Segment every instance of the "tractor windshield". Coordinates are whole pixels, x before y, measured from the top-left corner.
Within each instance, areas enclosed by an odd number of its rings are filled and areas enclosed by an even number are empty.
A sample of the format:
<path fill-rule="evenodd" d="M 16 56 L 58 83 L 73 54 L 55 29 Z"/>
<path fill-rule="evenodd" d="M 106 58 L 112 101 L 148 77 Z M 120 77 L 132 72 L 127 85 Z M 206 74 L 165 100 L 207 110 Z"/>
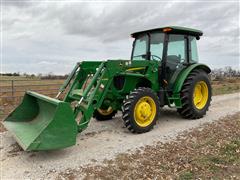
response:
<path fill-rule="evenodd" d="M 148 36 L 146 35 L 142 35 L 144 36 L 140 36 L 135 39 L 133 52 L 132 56 L 132 60 L 146 60 L 147 56 L 148 42 Z"/>
<path fill-rule="evenodd" d="M 146 59 L 161 61 L 162 59 L 163 48 L 164 38 L 164 33 L 156 32 L 155 32 L 148 35 L 144 34 L 146 35 L 139 36 L 135 39 L 132 56 L 132 60 L 148 60 Z M 150 40 L 150 43 L 149 42 Z M 150 45 L 150 48 L 149 46 Z"/>

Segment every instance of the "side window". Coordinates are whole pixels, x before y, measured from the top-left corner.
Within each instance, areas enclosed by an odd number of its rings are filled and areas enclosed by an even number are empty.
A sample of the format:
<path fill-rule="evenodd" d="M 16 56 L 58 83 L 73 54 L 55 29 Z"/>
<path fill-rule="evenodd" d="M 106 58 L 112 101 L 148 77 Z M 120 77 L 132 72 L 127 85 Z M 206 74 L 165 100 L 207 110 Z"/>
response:
<path fill-rule="evenodd" d="M 190 61 L 197 62 L 198 62 L 198 52 L 197 47 L 196 38 L 192 36 L 189 37 L 190 45 L 191 46 L 190 49 L 191 49 L 190 56 Z"/>
<path fill-rule="evenodd" d="M 167 56 L 167 61 L 170 63 L 179 64 L 177 63 L 184 62 L 186 59 L 186 53 L 185 46 L 186 42 L 184 36 L 182 35 L 169 35 L 168 49 Z"/>
<path fill-rule="evenodd" d="M 164 38 L 164 34 L 162 33 L 152 33 L 151 36 L 150 46 L 151 56 L 151 60 L 156 60 L 160 61 L 162 60 L 163 46 Z"/>
<path fill-rule="evenodd" d="M 145 60 L 147 51 L 148 39 L 147 35 L 143 35 L 145 36 L 142 36 L 136 39 L 135 42 L 133 54 L 132 60 Z"/>

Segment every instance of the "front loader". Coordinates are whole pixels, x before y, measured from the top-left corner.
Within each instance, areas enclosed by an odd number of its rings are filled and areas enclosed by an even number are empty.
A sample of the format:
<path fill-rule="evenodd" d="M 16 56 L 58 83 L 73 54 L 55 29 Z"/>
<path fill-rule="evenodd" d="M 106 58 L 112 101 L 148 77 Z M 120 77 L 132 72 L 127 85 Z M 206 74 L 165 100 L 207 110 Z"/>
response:
<path fill-rule="evenodd" d="M 21 147 L 26 151 L 58 149 L 75 145 L 77 133 L 82 131 L 88 127 L 89 122 L 92 117 L 100 121 L 112 119 L 118 111 L 122 111 L 122 118 L 125 125 L 132 133 L 142 133 L 150 131 L 156 123 L 159 116 L 159 109 L 166 105 L 172 108 L 176 108 L 179 113 L 183 118 L 192 119 L 197 119 L 204 116 L 209 107 L 211 99 L 211 87 L 208 75 L 211 71 L 209 67 L 203 64 L 198 63 L 198 58 L 196 40 L 199 40 L 203 33 L 198 30 L 181 27 L 171 26 L 133 33 L 132 36 L 134 39 L 131 60 L 84 61 L 77 63 L 57 94 L 56 98 L 51 98 L 31 91 L 27 91 L 20 105 L 10 113 L 3 123 L 6 128 L 11 132 Z M 63 100 L 59 99 L 64 94 Z"/>

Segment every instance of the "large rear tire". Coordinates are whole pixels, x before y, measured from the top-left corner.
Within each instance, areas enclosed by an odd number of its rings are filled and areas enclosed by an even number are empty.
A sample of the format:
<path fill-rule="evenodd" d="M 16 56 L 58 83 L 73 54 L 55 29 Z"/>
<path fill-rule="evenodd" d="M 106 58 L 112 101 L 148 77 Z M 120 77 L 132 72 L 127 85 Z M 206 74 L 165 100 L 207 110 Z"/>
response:
<path fill-rule="evenodd" d="M 191 72 L 187 78 L 184 83 L 180 94 L 182 103 L 182 108 L 179 108 L 178 111 L 181 116 L 187 119 L 196 119 L 201 118 L 205 115 L 208 110 L 211 101 L 212 91 L 209 77 L 205 71 L 198 69 L 196 69 Z"/>
<path fill-rule="evenodd" d="M 134 133 L 142 133 L 150 131 L 156 123 L 157 117 L 158 119 L 159 110 L 160 104 L 159 106 L 159 101 L 157 95 L 149 88 L 141 87 L 137 89 L 136 89 L 129 94 L 123 102 L 122 111 L 123 116 L 122 117 L 124 124 L 128 129 L 130 131 Z"/>

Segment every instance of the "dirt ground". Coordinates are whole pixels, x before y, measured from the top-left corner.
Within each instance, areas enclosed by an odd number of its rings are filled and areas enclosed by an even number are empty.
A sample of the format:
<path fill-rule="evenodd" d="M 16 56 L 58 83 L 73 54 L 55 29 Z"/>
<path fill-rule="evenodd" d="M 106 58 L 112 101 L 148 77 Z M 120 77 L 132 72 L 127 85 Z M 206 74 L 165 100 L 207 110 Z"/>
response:
<path fill-rule="evenodd" d="M 101 172 L 101 167 L 106 166 L 116 158 L 121 157 L 123 153 L 138 154 L 140 155 L 145 148 L 146 150 L 152 146 L 161 145 L 158 143 L 169 143 L 175 140 L 178 136 L 184 132 L 200 126 L 205 123 L 216 122 L 223 117 L 239 112 L 239 99 L 240 94 L 238 93 L 225 95 L 215 96 L 213 98 L 211 107 L 207 115 L 202 119 L 190 121 L 180 118 L 176 111 L 168 108 L 164 108 L 160 111 L 161 115 L 154 129 L 148 133 L 140 134 L 132 134 L 123 126 L 120 113 L 113 120 L 104 122 L 99 122 L 94 119 L 91 120 L 89 128 L 85 131 L 77 136 L 77 145 L 65 149 L 53 151 L 31 152 L 25 152 L 21 150 L 9 132 L 4 132 L 0 133 L 1 145 L 1 179 L 60 179 L 84 177 L 88 178 L 92 178 L 91 167 L 94 168 L 94 172 L 99 166 L 99 172 Z M 146 167 L 150 171 L 152 167 L 147 163 L 143 166 L 139 166 L 139 169 L 135 169 L 132 171 L 146 171 Z M 82 169 L 88 167 L 91 169 L 86 169 L 86 176 L 84 173 L 80 173 Z M 127 166 L 124 164 L 120 167 L 123 171 Z M 177 148 L 173 152 L 177 153 Z M 133 161 L 137 166 L 137 161 Z M 121 158 L 125 159 L 125 155 Z M 182 159 L 184 163 L 186 160 Z M 159 151 L 162 151 L 160 147 Z"/>
<path fill-rule="evenodd" d="M 74 169 L 69 169 L 59 173 L 57 179 L 77 179 L 81 177 L 85 179 L 119 179 L 120 176 L 123 179 L 209 179 L 213 178 L 218 179 L 240 179 L 240 113 L 237 113 L 231 116 L 227 116 L 214 123 L 205 124 L 181 135 L 177 136 L 176 140 L 167 143 L 157 142 L 156 145 L 146 146 L 132 153 L 122 153 L 112 160 L 105 161 L 103 165 L 84 167 L 78 170 Z"/>

